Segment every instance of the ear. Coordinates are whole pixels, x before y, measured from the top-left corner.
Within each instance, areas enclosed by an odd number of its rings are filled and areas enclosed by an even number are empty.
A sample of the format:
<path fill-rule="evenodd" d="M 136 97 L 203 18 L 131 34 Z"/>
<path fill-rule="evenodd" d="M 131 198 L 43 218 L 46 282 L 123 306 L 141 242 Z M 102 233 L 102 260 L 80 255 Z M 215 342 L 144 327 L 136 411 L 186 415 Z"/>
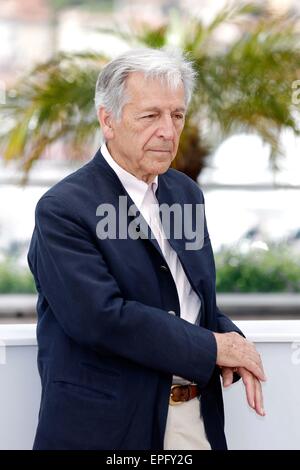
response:
<path fill-rule="evenodd" d="M 110 113 L 108 113 L 104 107 L 99 107 L 97 114 L 99 123 L 102 129 L 103 135 L 106 141 L 113 139 L 114 135 L 114 132 L 112 124 L 112 118 Z"/>

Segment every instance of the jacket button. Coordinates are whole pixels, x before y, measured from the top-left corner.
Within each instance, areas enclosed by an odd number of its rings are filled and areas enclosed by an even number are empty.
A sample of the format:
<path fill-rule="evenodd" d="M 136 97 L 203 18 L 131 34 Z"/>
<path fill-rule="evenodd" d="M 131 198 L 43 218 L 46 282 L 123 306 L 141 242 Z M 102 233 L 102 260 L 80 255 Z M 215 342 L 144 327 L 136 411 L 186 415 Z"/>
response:
<path fill-rule="evenodd" d="M 167 272 L 169 271 L 168 267 L 165 265 L 161 265 L 160 268 L 162 271 Z"/>
<path fill-rule="evenodd" d="M 170 314 L 175 315 L 176 315 L 175 311 L 171 310 L 167 312 Z"/>

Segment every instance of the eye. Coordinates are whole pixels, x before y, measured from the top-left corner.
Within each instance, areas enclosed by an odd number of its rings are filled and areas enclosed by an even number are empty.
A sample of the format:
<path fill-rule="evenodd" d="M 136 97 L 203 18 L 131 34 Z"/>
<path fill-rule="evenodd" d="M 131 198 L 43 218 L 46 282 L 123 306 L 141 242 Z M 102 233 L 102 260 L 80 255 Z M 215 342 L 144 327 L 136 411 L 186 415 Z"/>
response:
<path fill-rule="evenodd" d="M 184 115 L 179 113 L 177 114 L 175 114 L 175 118 L 178 120 L 183 120 L 184 119 Z"/>
<path fill-rule="evenodd" d="M 141 117 L 143 118 L 141 119 L 151 119 L 156 117 L 156 115 L 154 114 L 149 114 Z"/>

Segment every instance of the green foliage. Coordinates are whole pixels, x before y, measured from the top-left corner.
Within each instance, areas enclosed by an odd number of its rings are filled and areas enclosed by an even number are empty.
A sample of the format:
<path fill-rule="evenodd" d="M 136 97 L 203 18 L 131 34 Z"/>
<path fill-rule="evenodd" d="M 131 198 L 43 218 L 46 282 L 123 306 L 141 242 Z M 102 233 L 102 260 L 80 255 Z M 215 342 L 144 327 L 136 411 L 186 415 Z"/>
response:
<path fill-rule="evenodd" d="M 20 82 L 17 88 L 10 94 L 6 108 L 6 116 L 7 122 L 11 122 L 11 126 L 5 130 L 3 137 L 5 144 L 5 156 L 6 160 L 15 159 L 21 160 L 24 171 L 28 172 L 35 160 L 39 158 L 48 146 L 59 140 L 63 141 L 72 147 L 73 157 L 78 158 L 83 152 L 83 148 L 93 140 L 98 126 L 93 105 L 94 93 L 94 88 L 98 73 L 104 60 L 101 56 L 90 53 L 77 55 L 59 54 L 56 58 L 36 67 L 30 76 Z"/>
<path fill-rule="evenodd" d="M 35 283 L 32 275 L 28 269 L 24 269 L 16 268 L 15 263 L 11 262 L 13 261 L 8 259 L 0 263 L 0 294 L 21 293 L 36 293 Z"/>
<path fill-rule="evenodd" d="M 143 31 L 136 38 L 140 43 L 148 47 L 153 48 L 159 48 L 164 47 L 167 43 L 166 32 L 167 34 L 167 28 L 168 27 L 164 26 L 154 30 L 144 27 Z M 132 39 L 132 36 L 131 38 L 128 39 Z"/>
<path fill-rule="evenodd" d="M 298 257 L 294 255 L 285 247 L 279 246 L 268 251 L 252 251 L 246 254 L 242 254 L 237 251 L 227 250 L 223 250 L 215 255 L 217 277 L 216 286 L 217 292 L 234 292 L 238 293 L 247 292 L 300 292 L 300 254 Z"/>
<path fill-rule="evenodd" d="M 91 8 L 94 10 L 112 10 L 113 8 L 113 0 L 49 0 L 50 5 L 55 9 L 58 10 L 66 8 L 78 7 Z"/>

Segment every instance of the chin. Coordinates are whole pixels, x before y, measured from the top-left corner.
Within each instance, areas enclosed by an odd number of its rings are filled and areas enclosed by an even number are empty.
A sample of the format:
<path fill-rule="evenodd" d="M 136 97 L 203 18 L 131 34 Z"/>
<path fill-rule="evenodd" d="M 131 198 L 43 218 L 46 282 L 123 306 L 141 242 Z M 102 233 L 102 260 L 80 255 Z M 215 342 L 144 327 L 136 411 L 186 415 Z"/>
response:
<path fill-rule="evenodd" d="M 154 173 L 158 175 L 161 174 L 165 173 L 170 167 L 171 163 L 172 162 L 168 162 L 166 165 L 166 163 L 158 165 L 157 164 L 155 168 L 154 169 Z"/>

